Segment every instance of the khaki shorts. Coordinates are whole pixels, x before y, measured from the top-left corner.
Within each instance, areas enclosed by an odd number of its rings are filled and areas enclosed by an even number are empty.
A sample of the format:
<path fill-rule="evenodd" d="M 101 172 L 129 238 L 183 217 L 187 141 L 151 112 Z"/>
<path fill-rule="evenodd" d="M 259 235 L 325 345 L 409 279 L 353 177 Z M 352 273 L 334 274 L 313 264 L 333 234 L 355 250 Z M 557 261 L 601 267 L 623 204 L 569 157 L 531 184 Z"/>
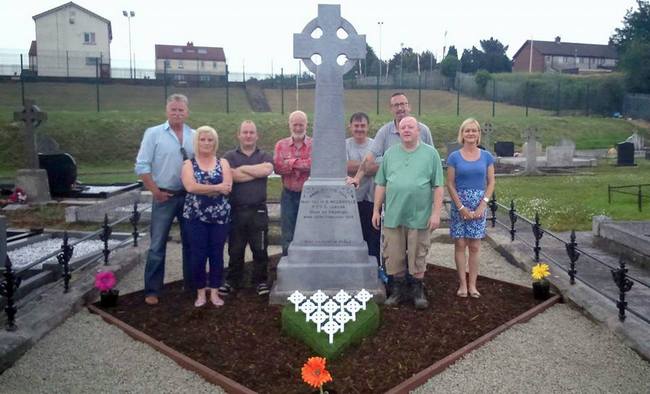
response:
<path fill-rule="evenodd" d="M 411 229 L 401 226 L 396 228 L 383 228 L 384 240 L 382 247 L 383 255 L 385 259 L 386 270 L 387 274 L 392 275 L 403 273 L 407 268 L 410 275 L 413 275 L 426 272 L 426 263 L 425 258 L 428 253 L 430 245 L 430 233 L 428 229 Z M 408 268 L 406 265 L 408 256 Z"/>

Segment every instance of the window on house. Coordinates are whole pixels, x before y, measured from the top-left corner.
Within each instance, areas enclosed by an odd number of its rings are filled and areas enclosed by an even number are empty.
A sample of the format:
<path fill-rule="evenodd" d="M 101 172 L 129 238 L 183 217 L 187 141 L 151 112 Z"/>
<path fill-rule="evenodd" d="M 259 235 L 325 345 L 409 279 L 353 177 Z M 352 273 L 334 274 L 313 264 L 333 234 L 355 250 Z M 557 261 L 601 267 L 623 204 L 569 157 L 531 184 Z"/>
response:
<path fill-rule="evenodd" d="M 207 49 L 201 48 L 199 50 L 198 48 L 198 53 L 201 54 L 207 54 Z"/>
<path fill-rule="evenodd" d="M 173 48 L 173 52 L 176 53 L 181 53 L 183 52 L 182 48 Z"/>
<path fill-rule="evenodd" d="M 205 68 L 205 63 L 202 59 L 200 62 L 200 66 L 201 68 Z"/>
<path fill-rule="evenodd" d="M 85 32 L 84 35 L 84 44 L 90 45 L 94 45 L 95 43 L 95 33 L 93 32 Z"/>
<path fill-rule="evenodd" d="M 180 60 L 178 62 L 178 67 L 179 69 L 183 69 L 184 67 L 183 62 L 184 61 Z"/>
<path fill-rule="evenodd" d="M 185 79 L 184 75 L 180 74 L 175 74 L 174 77 L 175 80 L 178 81 L 184 81 Z"/>
<path fill-rule="evenodd" d="M 85 60 L 86 65 L 91 66 L 95 66 L 96 62 L 98 62 L 99 61 L 97 57 L 86 57 Z"/>
<path fill-rule="evenodd" d="M 200 81 L 205 82 L 209 82 L 210 80 L 210 76 L 208 75 L 200 75 Z"/>
<path fill-rule="evenodd" d="M 213 67 L 215 70 L 218 66 L 217 62 L 215 61 L 213 61 Z"/>

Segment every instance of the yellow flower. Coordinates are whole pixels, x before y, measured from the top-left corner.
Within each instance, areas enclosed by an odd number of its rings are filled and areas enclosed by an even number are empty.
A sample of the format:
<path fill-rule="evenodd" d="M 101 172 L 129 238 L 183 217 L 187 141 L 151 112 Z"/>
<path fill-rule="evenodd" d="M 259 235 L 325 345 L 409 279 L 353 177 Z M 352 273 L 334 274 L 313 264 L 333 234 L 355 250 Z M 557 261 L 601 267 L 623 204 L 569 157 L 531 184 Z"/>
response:
<path fill-rule="evenodd" d="M 549 267 L 548 264 L 543 263 L 539 263 L 532 267 L 532 278 L 537 281 L 541 280 L 545 278 L 550 275 Z"/>

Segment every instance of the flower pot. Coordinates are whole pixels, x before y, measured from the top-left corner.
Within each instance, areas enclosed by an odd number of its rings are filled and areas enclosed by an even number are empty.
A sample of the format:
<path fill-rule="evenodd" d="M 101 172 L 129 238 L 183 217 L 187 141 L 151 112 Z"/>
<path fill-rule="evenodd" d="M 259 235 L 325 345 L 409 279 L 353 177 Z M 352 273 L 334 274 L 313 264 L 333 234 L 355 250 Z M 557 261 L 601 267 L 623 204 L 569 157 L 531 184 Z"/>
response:
<path fill-rule="evenodd" d="M 106 292 L 104 292 L 100 293 L 100 305 L 105 308 L 117 306 L 119 294 L 119 290 L 118 290 L 113 289 Z"/>
<path fill-rule="evenodd" d="M 537 281 L 533 282 L 533 294 L 535 299 L 540 300 L 547 300 L 550 296 L 550 282 L 547 280 Z"/>

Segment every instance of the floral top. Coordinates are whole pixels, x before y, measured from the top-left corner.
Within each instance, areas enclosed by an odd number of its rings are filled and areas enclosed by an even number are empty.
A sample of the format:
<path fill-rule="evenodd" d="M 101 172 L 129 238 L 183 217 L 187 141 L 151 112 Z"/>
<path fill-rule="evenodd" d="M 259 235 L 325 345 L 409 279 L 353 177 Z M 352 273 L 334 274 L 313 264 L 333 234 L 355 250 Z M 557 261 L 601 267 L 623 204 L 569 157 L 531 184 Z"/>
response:
<path fill-rule="evenodd" d="M 214 196 L 200 195 L 187 192 L 183 209 L 183 218 L 192 220 L 197 219 L 203 222 L 210 223 L 225 224 L 230 222 L 230 212 L 231 208 L 227 197 L 223 195 Z M 215 168 L 209 171 L 203 171 L 198 165 L 196 159 L 191 159 L 194 176 L 197 183 L 213 185 L 219 184 L 223 182 L 223 171 L 219 159 L 217 159 Z"/>

